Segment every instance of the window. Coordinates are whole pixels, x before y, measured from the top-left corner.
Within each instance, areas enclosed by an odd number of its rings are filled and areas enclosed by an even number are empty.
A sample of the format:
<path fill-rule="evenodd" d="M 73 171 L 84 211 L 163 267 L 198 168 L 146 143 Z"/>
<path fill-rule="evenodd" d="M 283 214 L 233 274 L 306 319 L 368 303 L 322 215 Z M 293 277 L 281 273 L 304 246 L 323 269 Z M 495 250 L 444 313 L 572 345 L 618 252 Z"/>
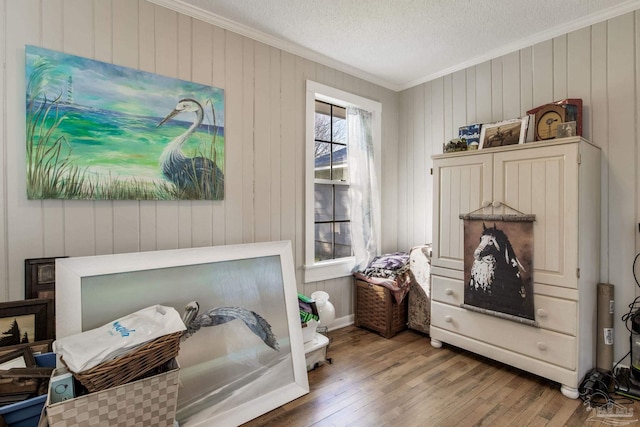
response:
<path fill-rule="evenodd" d="M 372 113 L 372 129 L 375 157 L 379 171 L 381 125 L 380 120 L 381 104 L 373 101 L 311 81 L 307 81 L 306 108 L 306 215 L 305 226 L 306 230 L 305 261 L 305 282 L 312 282 L 350 275 L 354 264 L 352 253 L 347 140 L 348 133 L 346 116 L 348 107 L 357 107 Z"/>
<path fill-rule="evenodd" d="M 348 181 L 346 133 L 346 108 L 326 102 L 315 100 L 314 148 L 314 262 L 348 257 L 352 256 L 351 245 L 349 202 L 349 185 Z"/>

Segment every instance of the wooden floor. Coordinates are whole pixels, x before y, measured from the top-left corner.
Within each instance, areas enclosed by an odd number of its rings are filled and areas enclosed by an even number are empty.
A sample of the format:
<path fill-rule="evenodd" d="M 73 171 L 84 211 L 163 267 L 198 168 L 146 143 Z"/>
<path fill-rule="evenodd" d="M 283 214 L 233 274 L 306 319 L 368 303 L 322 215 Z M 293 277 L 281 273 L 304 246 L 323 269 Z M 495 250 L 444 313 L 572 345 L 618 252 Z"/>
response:
<path fill-rule="evenodd" d="M 331 340 L 327 354 L 332 360 L 332 364 L 325 363 L 309 373 L 310 393 L 247 423 L 243 427 L 272 426 L 392 426 L 396 427 L 453 426 L 591 426 L 596 427 L 614 425 L 640 426 L 640 401 L 617 400 L 614 408 L 610 412 L 589 410 L 580 399 L 570 400 L 560 393 L 558 384 L 502 364 L 447 345 L 440 349 L 431 348 L 428 336 L 412 331 L 403 331 L 391 339 L 385 339 L 377 334 L 352 326 L 328 333 Z M 618 417 L 610 415 L 618 410 Z"/>

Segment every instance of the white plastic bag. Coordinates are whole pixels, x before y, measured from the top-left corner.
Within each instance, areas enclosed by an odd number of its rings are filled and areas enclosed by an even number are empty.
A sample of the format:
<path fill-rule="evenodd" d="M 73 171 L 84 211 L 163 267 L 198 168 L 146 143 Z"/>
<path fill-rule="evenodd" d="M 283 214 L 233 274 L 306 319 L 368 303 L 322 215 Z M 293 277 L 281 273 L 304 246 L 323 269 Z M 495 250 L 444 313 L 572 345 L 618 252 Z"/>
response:
<path fill-rule="evenodd" d="M 67 366 L 74 372 L 79 373 L 126 353 L 147 342 L 164 335 L 187 330 L 175 308 L 156 305 L 138 311 L 109 323 L 101 327 L 56 340 L 53 344 L 53 351 L 61 356 Z"/>

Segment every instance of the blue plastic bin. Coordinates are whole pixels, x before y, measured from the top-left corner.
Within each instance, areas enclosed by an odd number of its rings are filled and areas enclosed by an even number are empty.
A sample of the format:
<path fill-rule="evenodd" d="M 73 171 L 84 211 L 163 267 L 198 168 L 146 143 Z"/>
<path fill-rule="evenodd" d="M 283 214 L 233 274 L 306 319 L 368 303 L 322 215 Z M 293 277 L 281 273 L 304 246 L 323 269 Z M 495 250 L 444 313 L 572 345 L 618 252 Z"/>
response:
<path fill-rule="evenodd" d="M 45 403 L 47 396 L 46 394 L 9 405 L 0 406 L 0 413 L 8 427 L 37 427 L 39 422 L 41 413 Z M 53 352 L 34 356 L 37 366 L 56 368 L 56 356 Z"/>
<path fill-rule="evenodd" d="M 47 353 L 39 354 L 34 356 L 35 361 L 37 366 L 41 367 L 45 367 L 56 368 L 56 354 L 53 352 L 49 352 Z"/>
<path fill-rule="evenodd" d="M 40 417 L 43 408 L 47 397 L 47 394 L 12 404 L 0 407 L 0 413 L 3 417 L 8 427 L 37 427 Z"/>

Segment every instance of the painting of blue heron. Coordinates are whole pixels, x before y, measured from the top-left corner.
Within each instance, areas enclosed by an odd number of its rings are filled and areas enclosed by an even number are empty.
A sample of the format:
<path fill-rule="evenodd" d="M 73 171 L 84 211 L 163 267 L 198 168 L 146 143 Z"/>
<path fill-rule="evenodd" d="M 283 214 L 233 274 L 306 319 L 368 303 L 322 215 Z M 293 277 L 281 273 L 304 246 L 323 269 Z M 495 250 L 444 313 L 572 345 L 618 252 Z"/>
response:
<path fill-rule="evenodd" d="M 26 139 L 27 193 L 28 199 L 155 200 L 224 200 L 225 150 L 224 121 L 224 89 L 218 88 L 27 45 L 25 49 L 26 95 Z"/>

